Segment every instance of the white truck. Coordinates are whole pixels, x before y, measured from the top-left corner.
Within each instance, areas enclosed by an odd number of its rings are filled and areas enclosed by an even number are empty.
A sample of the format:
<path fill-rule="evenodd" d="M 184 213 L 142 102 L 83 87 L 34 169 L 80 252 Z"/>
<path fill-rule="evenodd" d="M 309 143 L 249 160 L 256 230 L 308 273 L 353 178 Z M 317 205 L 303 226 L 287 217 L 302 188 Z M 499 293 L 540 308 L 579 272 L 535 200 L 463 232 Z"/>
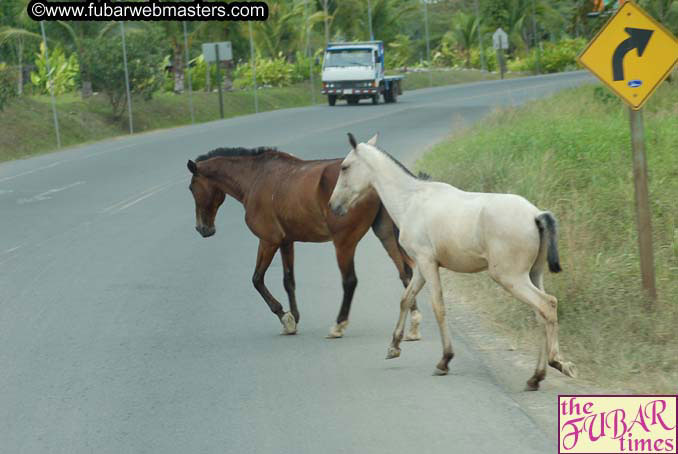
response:
<path fill-rule="evenodd" d="M 384 46 L 382 41 L 368 41 L 366 42 L 337 42 L 328 44 L 325 54 L 322 71 L 322 94 L 328 95 L 328 104 L 333 107 L 338 99 L 345 99 L 348 104 L 354 105 L 359 103 L 360 99 L 371 99 L 373 104 L 378 104 L 381 94 L 387 104 L 397 102 L 398 95 L 402 94 L 402 81 L 405 76 L 384 76 Z"/>

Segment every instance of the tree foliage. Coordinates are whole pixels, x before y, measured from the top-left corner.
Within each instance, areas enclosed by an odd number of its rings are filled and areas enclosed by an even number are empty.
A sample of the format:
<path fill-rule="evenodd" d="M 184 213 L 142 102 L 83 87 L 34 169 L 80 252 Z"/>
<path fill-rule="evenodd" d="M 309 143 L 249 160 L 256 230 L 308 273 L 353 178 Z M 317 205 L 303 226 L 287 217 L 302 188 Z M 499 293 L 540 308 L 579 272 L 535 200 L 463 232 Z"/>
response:
<path fill-rule="evenodd" d="M 112 108 L 113 116 L 117 118 L 122 114 L 126 105 L 126 98 L 125 75 L 123 60 L 122 40 L 119 34 L 105 37 L 98 37 L 90 42 L 91 50 L 88 54 L 88 64 L 91 71 L 92 84 L 95 91 L 100 91 L 108 97 Z M 150 99 L 152 95 L 161 85 L 164 77 L 162 35 L 158 30 L 150 29 L 142 33 L 130 33 L 126 35 L 126 45 L 130 90 L 132 94 L 143 98 Z"/>

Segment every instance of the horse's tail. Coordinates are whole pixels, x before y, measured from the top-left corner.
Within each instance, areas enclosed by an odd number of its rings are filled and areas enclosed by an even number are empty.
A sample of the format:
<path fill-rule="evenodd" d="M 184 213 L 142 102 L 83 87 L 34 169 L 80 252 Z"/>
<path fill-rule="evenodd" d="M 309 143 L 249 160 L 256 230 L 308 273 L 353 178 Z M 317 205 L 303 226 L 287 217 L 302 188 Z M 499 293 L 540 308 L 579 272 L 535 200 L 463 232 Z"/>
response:
<path fill-rule="evenodd" d="M 550 212 L 546 211 L 538 215 L 535 219 L 535 221 L 539 230 L 542 248 L 546 245 L 546 257 L 550 272 L 557 273 L 563 270 L 562 269 L 559 260 L 559 256 L 557 244 L 557 223 L 554 215 Z"/>

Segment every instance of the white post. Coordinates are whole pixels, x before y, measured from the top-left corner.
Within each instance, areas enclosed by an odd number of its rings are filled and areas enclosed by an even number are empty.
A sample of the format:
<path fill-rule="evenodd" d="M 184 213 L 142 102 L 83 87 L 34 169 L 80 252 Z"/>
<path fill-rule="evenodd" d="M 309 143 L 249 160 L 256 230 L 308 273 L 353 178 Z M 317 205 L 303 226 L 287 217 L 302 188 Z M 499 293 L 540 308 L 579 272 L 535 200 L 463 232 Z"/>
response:
<path fill-rule="evenodd" d="M 192 97 L 192 84 L 189 63 L 190 62 L 188 45 L 187 32 L 186 22 L 183 20 L 184 43 L 185 51 L 185 61 L 186 59 L 185 68 L 185 72 L 188 78 L 189 102 L 190 111 L 192 124 L 195 123 L 193 102 Z"/>
<path fill-rule="evenodd" d="M 44 23 L 40 21 L 41 32 L 45 49 L 46 66 L 48 78 L 48 84 L 51 97 L 51 103 L 56 136 L 57 143 L 57 147 L 61 148 L 60 132 L 56 107 L 54 91 L 51 71 L 49 63 L 48 46 L 47 47 L 46 35 L 44 27 Z"/>
<path fill-rule="evenodd" d="M 129 126 L 130 134 L 133 134 L 133 123 L 132 110 L 131 97 L 129 83 L 129 78 L 127 61 L 126 48 L 125 35 L 124 22 L 121 21 L 120 24 L 122 40 L 123 57 L 126 89 L 126 93 L 127 99 L 128 110 Z"/>

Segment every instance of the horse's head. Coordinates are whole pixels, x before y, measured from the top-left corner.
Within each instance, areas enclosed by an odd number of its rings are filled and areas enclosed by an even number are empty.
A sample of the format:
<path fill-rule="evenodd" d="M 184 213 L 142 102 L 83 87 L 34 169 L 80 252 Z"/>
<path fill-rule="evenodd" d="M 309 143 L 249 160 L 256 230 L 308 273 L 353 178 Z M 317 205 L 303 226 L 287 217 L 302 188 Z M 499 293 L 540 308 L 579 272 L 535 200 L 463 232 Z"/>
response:
<path fill-rule="evenodd" d="M 342 163 L 340 173 L 336 184 L 329 202 L 330 209 L 337 215 L 344 215 L 371 187 L 371 170 L 368 165 L 360 156 L 366 146 L 376 146 L 378 134 L 374 136 L 365 144 L 358 144 L 353 135 L 349 133 L 349 142 L 352 149 Z"/>
<path fill-rule="evenodd" d="M 196 216 L 196 230 L 205 238 L 212 236 L 216 231 L 214 223 L 217 212 L 219 208 L 225 199 L 225 193 L 219 188 L 215 182 L 202 173 L 194 161 L 189 160 L 187 166 L 192 175 L 191 182 L 189 188 L 192 193 L 195 202 Z"/>

